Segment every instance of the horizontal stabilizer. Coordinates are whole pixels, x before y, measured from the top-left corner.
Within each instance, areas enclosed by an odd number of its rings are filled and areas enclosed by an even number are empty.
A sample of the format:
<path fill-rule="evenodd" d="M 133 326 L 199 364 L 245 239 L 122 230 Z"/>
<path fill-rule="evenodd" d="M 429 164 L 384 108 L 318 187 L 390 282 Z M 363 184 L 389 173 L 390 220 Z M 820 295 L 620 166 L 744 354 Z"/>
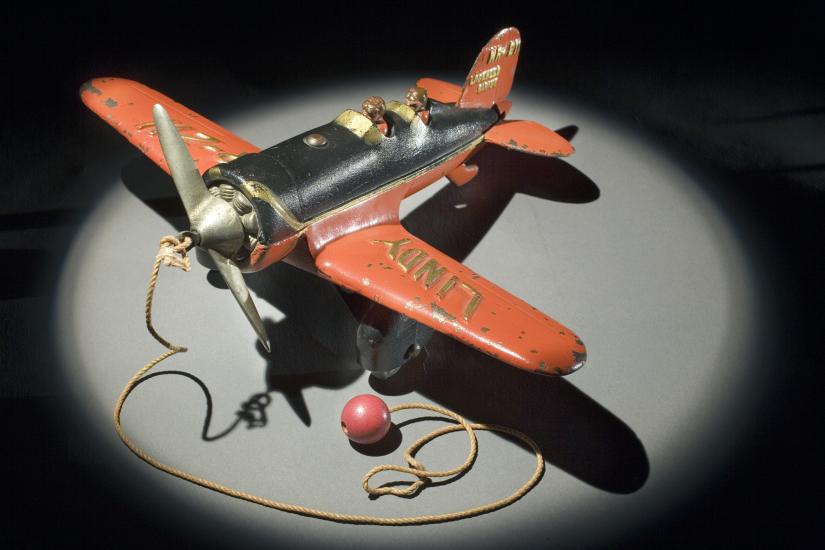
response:
<path fill-rule="evenodd" d="M 485 142 L 501 146 L 510 149 L 541 156 L 556 157 L 568 156 L 574 152 L 572 144 L 559 134 L 533 121 L 516 120 L 502 122 L 492 127 L 484 136 Z"/>
<path fill-rule="evenodd" d="M 457 85 L 447 82 L 431 78 L 422 78 L 417 81 L 417 86 L 421 87 L 427 90 L 429 98 L 442 103 L 457 103 L 461 94 L 461 87 Z"/>

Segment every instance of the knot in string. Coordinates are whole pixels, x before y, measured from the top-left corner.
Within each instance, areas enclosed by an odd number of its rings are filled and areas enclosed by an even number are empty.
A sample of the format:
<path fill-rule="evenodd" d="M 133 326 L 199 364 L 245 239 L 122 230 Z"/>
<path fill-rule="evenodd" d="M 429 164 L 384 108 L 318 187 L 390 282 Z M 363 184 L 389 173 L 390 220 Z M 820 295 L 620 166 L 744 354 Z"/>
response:
<path fill-rule="evenodd" d="M 420 409 L 432 411 L 449 417 L 456 423 L 432 432 L 412 443 L 404 453 L 404 458 L 410 467 L 391 465 L 384 465 L 373 468 L 365 476 L 362 481 L 362 488 L 371 495 L 378 496 L 389 494 L 405 497 L 413 496 L 435 477 L 448 477 L 460 474 L 467 471 L 473 464 L 477 456 L 478 448 L 476 435 L 473 429 L 490 429 L 484 425 L 474 425 L 469 423 L 461 416 L 447 409 L 430 404 L 420 403 L 408 403 L 394 406 L 390 408 L 390 412 L 395 412 L 406 409 Z M 465 430 L 469 436 L 470 449 L 467 459 L 459 466 L 450 470 L 436 471 L 427 470 L 422 463 L 414 457 L 415 453 L 427 443 L 442 435 L 460 430 Z M 416 476 L 417 480 L 402 487 L 395 487 L 386 485 L 379 487 L 370 487 L 369 482 L 372 477 L 383 471 L 393 471 L 410 474 Z"/>
<path fill-rule="evenodd" d="M 187 253 L 192 245 L 192 241 L 191 237 L 187 235 L 181 240 L 174 236 L 167 236 L 161 239 L 160 244 L 160 248 L 157 257 L 164 265 L 179 268 L 186 272 L 190 271 L 190 260 Z"/>

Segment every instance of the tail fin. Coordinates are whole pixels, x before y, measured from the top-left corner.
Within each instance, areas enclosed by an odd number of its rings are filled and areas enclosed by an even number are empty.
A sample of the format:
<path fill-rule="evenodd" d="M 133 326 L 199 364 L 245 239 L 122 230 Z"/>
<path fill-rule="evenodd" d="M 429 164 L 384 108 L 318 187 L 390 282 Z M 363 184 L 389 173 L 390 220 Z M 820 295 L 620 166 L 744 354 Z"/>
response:
<path fill-rule="evenodd" d="M 505 99 L 510 92 L 517 63 L 521 44 L 520 32 L 515 28 L 511 27 L 500 31 L 486 44 L 479 54 L 465 82 L 457 106 L 468 108 L 472 107 L 489 108 Z"/>

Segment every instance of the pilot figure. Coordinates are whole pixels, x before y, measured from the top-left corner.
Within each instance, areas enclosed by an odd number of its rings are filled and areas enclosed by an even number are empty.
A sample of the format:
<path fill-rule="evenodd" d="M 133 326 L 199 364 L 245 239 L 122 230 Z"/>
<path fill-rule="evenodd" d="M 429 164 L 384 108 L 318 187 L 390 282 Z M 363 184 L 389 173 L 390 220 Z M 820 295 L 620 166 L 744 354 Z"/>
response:
<path fill-rule="evenodd" d="M 385 107 L 385 101 L 379 96 L 371 96 L 362 102 L 362 114 L 372 121 L 384 135 L 386 135 L 388 127 L 386 120 L 384 119 Z"/>
<path fill-rule="evenodd" d="M 429 122 L 428 99 L 427 92 L 425 88 L 418 86 L 412 86 L 409 89 L 405 97 L 405 102 L 409 107 L 413 108 L 421 119 L 425 124 Z"/>

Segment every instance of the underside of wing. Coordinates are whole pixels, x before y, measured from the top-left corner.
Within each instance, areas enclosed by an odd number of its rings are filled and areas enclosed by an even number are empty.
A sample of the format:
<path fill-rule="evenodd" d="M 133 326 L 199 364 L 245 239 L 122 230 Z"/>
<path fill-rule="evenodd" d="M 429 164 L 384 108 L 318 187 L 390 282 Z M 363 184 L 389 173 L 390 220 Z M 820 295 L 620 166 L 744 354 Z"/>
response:
<path fill-rule="evenodd" d="M 574 151 L 573 146 L 562 136 L 536 122 L 524 120 L 515 120 L 513 121 L 505 121 L 495 125 L 485 133 L 484 138 L 486 142 L 510 149 L 541 156 L 556 157 L 570 156 Z"/>
<path fill-rule="evenodd" d="M 259 151 L 258 147 L 238 137 L 220 126 L 158 92 L 138 82 L 116 78 L 98 78 L 85 83 L 80 90 L 81 99 L 94 112 L 118 131 L 159 166 L 168 173 L 169 169 L 164 158 L 152 115 L 153 104 L 161 104 L 169 114 L 190 152 L 198 169 L 202 173 L 214 165 L 230 161 L 244 154 Z"/>
<path fill-rule="evenodd" d="M 316 258 L 316 265 L 321 272 L 335 283 L 388 307 L 518 368 L 543 374 L 564 375 L 575 371 L 585 363 L 586 353 L 583 343 L 572 331 L 409 233 L 401 225 L 380 225 L 352 233 L 329 243 Z"/>

